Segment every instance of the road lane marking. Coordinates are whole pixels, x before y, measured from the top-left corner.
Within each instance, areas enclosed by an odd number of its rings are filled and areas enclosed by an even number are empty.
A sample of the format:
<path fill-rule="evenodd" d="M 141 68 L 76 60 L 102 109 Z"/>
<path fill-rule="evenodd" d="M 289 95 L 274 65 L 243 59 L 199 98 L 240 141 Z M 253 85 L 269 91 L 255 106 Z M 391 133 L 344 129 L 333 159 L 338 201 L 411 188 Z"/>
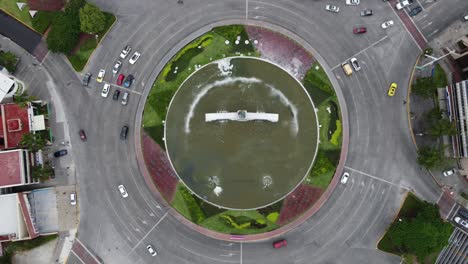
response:
<path fill-rule="evenodd" d="M 196 252 L 188 249 L 182 246 L 179 247 L 193 254 L 203 258 L 207 258 L 212 260 L 229 263 L 237 263 L 239 262 L 235 261 L 219 259 L 207 256 Z"/>
<path fill-rule="evenodd" d="M 244 263 L 243 262 L 242 258 L 243 260 L 243 252 L 242 254 L 243 250 L 242 252 L 243 247 L 242 240 L 240 243 L 240 264 Z"/>
<path fill-rule="evenodd" d="M 390 184 L 399 188 L 405 189 L 405 190 L 409 191 L 409 188 L 407 187 L 402 186 L 398 184 L 385 180 L 372 175 L 366 173 L 358 170 L 356 170 L 347 166 L 344 167 L 347 169 L 353 171 L 368 177 Z"/>
<path fill-rule="evenodd" d="M 409 30 L 406 25 L 395 10 L 391 5 L 389 1 L 388 4 L 391 8 L 393 12 L 399 20 L 407 32 L 411 37 L 418 48 L 419 49 L 421 50 L 421 48 L 416 40 Z M 413 23 L 413 24 L 418 31 L 420 31 L 419 30 L 410 18 L 410 22 Z M 421 34 L 423 38 L 426 42 L 427 44 L 427 41 L 424 36 L 424 35 Z"/>
<path fill-rule="evenodd" d="M 168 214 L 170 212 L 166 212 L 158 221 L 145 235 L 131 250 L 128 254 L 127 256 L 129 256 L 142 241 L 157 227 L 165 218 Z"/>
<path fill-rule="evenodd" d="M 358 52 L 353 55 L 345 60 L 346 61 L 347 61 L 352 58 L 355 57 L 360 54 L 366 51 L 374 46 L 378 44 L 387 38 L 388 38 L 388 35 L 384 37 L 375 42 L 369 46 Z M 332 70 L 332 71 L 336 69 L 336 68 L 341 66 L 341 63 L 337 65 L 330 69 Z"/>
<path fill-rule="evenodd" d="M 424 29 L 432 24 L 433 22 L 432 21 L 430 22 L 423 27 L 421 28 Z"/>
<path fill-rule="evenodd" d="M 248 0 L 246 0 L 246 5 L 245 18 L 247 21 L 248 17 Z"/>

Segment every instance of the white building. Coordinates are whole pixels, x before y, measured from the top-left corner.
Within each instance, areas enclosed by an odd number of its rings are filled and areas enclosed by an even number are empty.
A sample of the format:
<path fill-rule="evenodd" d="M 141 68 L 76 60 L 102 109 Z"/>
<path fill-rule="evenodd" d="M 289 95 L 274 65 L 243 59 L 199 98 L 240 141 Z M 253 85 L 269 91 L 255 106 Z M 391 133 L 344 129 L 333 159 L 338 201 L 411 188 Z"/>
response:
<path fill-rule="evenodd" d="M 13 76 L 9 75 L 7 71 L 0 70 L 0 102 L 7 98 L 12 98 L 14 94 L 23 92 L 24 84 L 23 82 L 17 79 Z"/>

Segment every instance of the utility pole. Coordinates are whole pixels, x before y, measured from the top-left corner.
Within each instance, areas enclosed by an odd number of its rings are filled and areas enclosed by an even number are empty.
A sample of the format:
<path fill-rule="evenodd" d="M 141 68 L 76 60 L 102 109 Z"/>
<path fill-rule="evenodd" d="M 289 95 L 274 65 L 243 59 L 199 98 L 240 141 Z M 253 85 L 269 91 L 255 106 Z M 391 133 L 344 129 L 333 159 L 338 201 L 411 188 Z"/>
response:
<path fill-rule="evenodd" d="M 425 54 L 425 56 L 432 59 L 433 60 L 421 66 L 416 66 L 416 70 L 417 69 L 421 70 L 430 65 L 431 65 L 441 59 L 451 54 L 455 53 L 455 50 L 451 50 L 448 48 L 446 49 L 450 52 L 438 58 L 431 56 L 427 54 Z"/>

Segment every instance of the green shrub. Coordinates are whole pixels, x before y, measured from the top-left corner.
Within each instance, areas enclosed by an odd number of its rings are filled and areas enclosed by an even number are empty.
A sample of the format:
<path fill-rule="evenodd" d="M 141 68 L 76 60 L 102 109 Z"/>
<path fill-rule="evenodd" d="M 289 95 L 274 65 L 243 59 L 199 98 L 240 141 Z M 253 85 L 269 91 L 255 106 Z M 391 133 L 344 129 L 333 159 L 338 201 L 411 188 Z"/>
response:
<path fill-rule="evenodd" d="M 53 21 L 60 13 L 61 12 L 55 11 L 50 12 L 44 11 L 39 11 L 36 15 L 32 20 L 32 27 L 37 31 L 41 33 L 44 33 L 49 26 Z"/>
<path fill-rule="evenodd" d="M 281 210 L 283 204 L 283 200 L 282 200 L 263 208 L 257 209 L 258 212 L 265 217 L 267 217 L 270 213 L 282 211 Z"/>
<path fill-rule="evenodd" d="M 80 24 L 78 15 L 72 12 L 70 13 L 65 12 L 61 14 L 52 22 L 51 29 L 47 37 L 47 44 L 49 49 L 53 52 L 59 52 L 69 54 L 75 46 L 78 40 L 80 31 Z"/>
<path fill-rule="evenodd" d="M 15 71 L 19 60 L 17 56 L 13 53 L 9 51 L 1 51 L 0 49 L 0 65 L 4 66 L 10 73 L 14 73 Z"/>
<path fill-rule="evenodd" d="M 177 190 L 176 197 L 174 198 L 173 205 L 177 210 L 188 218 L 195 223 L 199 223 L 205 220 L 205 216 L 196 202 L 193 196 L 186 187 L 179 183 Z M 176 203 L 177 194 L 179 194 L 182 201 L 177 200 Z"/>
<path fill-rule="evenodd" d="M 227 215 L 221 215 L 220 218 L 224 219 L 227 224 L 237 229 L 241 229 L 248 228 L 250 225 L 251 224 L 250 221 L 241 223 L 237 223 L 236 221 L 237 219 L 238 218 L 230 215 L 225 214 Z"/>
<path fill-rule="evenodd" d="M 273 223 L 277 223 L 275 222 L 277 221 L 279 217 L 279 213 L 277 212 L 273 212 L 267 215 L 268 222 L 269 221 Z"/>
<path fill-rule="evenodd" d="M 335 132 L 333 132 L 330 142 L 332 144 L 336 146 L 340 145 L 342 129 L 342 125 L 340 120 L 336 120 L 336 128 Z"/>

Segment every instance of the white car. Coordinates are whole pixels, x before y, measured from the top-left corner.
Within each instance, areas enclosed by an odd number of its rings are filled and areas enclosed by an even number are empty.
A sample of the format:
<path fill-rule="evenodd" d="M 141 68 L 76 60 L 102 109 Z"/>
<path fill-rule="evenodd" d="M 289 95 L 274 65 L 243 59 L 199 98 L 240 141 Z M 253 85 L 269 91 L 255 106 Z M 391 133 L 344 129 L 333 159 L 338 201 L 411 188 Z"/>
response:
<path fill-rule="evenodd" d="M 98 76 L 96 80 L 98 82 L 102 82 L 106 72 L 104 69 L 100 69 L 99 74 L 98 72 Z"/>
<path fill-rule="evenodd" d="M 107 98 L 108 95 L 110 91 L 110 84 L 106 83 L 105 83 L 101 93 L 101 95 L 103 98 Z"/>
<path fill-rule="evenodd" d="M 410 2 L 408 0 L 404 0 L 400 2 L 396 5 L 396 9 L 399 10 L 400 10 L 410 5 Z"/>
<path fill-rule="evenodd" d="M 132 48 L 128 45 L 126 46 L 125 46 L 120 55 L 120 58 L 125 59 L 126 57 L 130 52 Z"/>
<path fill-rule="evenodd" d="M 451 175 L 455 174 L 456 170 L 453 168 L 448 170 L 447 170 L 443 172 L 443 176 L 446 177 L 450 176 Z"/>
<path fill-rule="evenodd" d="M 72 205 L 76 205 L 76 194 L 75 192 L 71 192 L 70 195 L 70 204 Z"/>
<path fill-rule="evenodd" d="M 356 72 L 360 70 L 361 70 L 361 68 L 356 58 L 351 58 L 350 60 L 351 64 Z"/>
<path fill-rule="evenodd" d="M 385 22 L 381 25 L 383 29 L 386 29 L 394 25 L 394 24 L 393 20 L 389 20 L 391 21 L 387 21 Z"/>
<path fill-rule="evenodd" d="M 146 247 L 148 251 L 151 255 L 152 256 L 156 256 L 157 254 L 157 253 L 151 245 L 147 245 L 147 247 Z"/>
<path fill-rule="evenodd" d="M 336 13 L 340 12 L 339 11 L 339 7 L 332 5 L 326 5 L 325 8 L 325 10 Z"/>
<path fill-rule="evenodd" d="M 341 178 L 341 182 L 342 184 L 346 184 L 349 178 L 349 174 L 348 172 L 344 172 Z"/>
<path fill-rule="evenodd" d="M 457 217 L 454 218 L 454 221 L 459 224 L 466 228 L 468 228 L 468 222 L 466 220 L 462 219 L 461 218 L 457 216 Z"/>
<path fill-rule="evenodd" d="M 130 64 L 132 64 L 132 65 L 136 63 L 136 62 L 139 58 L 141 55 L 142 54 L 136 51 L 129 60 Z"/>
<path fill-rule="evenodd" d="M 121 194 L 124 198 L 127 198 L 128 196 L 128 194 L 124 186 L 125 185 L 119 185 L 118 188 Z"/>
<path fill-rule="evenodd" d="M 120 61 L 116 61 L 115 65 L 113 67 L 112 71 L 114 75 L 117 74 L 121 67 L 122 63 Z"/>
<path fill-rule="evenodd" d="M 360 1 L 361 0 L 346 0 L 346 5 L 359 5 Z"/>

